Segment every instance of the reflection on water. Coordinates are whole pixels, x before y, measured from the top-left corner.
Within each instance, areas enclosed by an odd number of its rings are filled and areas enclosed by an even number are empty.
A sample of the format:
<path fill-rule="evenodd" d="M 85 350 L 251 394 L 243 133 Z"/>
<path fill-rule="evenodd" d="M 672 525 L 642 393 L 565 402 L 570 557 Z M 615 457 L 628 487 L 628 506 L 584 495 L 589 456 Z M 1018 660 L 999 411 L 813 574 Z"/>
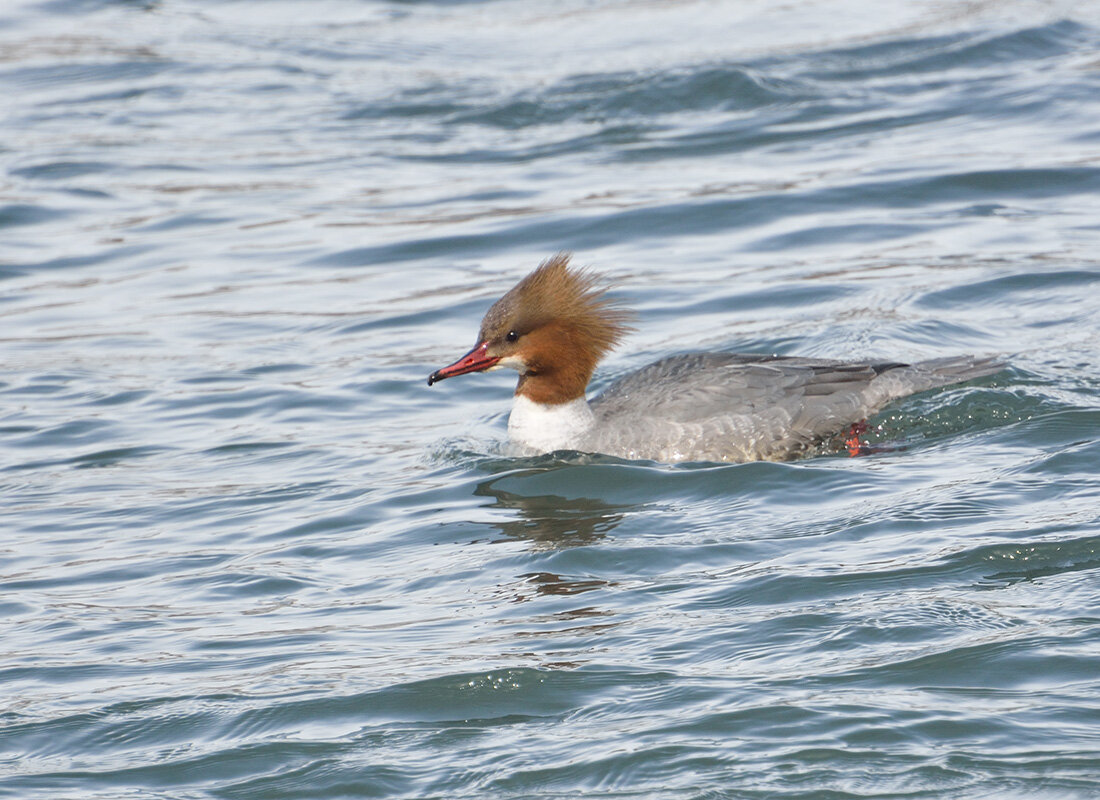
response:
<path fill-rule="evenodd" d="M 537 549 L 552 549 L 584 546 L 593 544 L 604 538 L 618 525 L 629 510 L 590 498 L 567 498 L 555 495 L 522 495 L 515 492 L 497 488 L 496 484 L 506 480 L 511 484 L 530 475 L 540 474 L 541 469 L 515 472 L 479 483 L 474 494 L 481 497 L 492 497 L 495 501 L 490 507 L 516 510 L 516 519 L 505 521 L 496 521 L 492 523 L 506 539 L 529 542 Z"/>
<path fill-rule="evenodd" d="M 549 572 L 526 573 L 519 576 L 533 586 L 538 595 L 574 595 L 613 585 L 611 582 L 593 579 L 581 580 L 570 580 Z"/>

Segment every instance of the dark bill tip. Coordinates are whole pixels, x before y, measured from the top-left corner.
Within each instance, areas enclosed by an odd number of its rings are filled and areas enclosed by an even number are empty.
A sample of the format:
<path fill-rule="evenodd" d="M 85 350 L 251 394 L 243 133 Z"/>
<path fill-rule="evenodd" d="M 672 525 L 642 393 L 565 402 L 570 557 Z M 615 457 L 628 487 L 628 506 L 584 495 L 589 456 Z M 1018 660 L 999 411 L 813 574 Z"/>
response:
<path fill-rule="evenodd" d="M 435 383 L 451 377 L 469 373 L 483 371 L 496 365 L 501 359 L 497 357 L 487 355 L 488 342 L 482 342 L 457 361 L 432 373 L 428 378 L 428 385 L 431 386 Z"/>

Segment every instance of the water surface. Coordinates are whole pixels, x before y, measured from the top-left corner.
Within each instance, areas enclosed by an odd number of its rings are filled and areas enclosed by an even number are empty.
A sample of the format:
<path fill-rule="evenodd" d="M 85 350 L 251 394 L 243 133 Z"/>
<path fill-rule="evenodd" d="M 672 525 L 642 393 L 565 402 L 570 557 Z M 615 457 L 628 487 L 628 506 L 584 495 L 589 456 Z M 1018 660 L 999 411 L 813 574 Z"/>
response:
<path fill-rule="evenodd" d="M 1095 797 L 1100 790 L 1100 366 L 1100 16 L 1088 4 L 839 2 L 462 2 L 18 0 L 0 11 L 0 523 L 0 795 L 23 798 L 978 798 Z M 876 454 L 773 464 L 671 466 L 574 454 L 510 459 L 501 447 L 513 377 L 496 372 L 425 387 L 426 375 L 468 349 L 487 305 L 543 258 L 562 249 L 604 274 L 639 315 L 636 335 L 600 369 L 594 388 L 661 356 L 703 348 L 904 361 L 970 352 L 1004 354 L 1011 366 L 1001 375 L 903 400 L 872 420 Z"/>

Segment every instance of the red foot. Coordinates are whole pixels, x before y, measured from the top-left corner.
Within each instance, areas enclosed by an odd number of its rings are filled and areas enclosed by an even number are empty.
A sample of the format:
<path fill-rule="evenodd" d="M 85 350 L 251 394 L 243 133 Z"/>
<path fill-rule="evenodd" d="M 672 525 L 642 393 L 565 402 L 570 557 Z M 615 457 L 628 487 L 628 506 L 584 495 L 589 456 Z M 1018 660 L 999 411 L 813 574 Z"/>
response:
<path fill-rule="evenodd" d="M 850 428 L 844 443 L 849 453 L 850 457 L 855 457 L 867 452 L 865 448 L 866 442 L 861 442 L 859 437 L 869 429 L 865 419 L 859 422 L 852 424 Z"/>

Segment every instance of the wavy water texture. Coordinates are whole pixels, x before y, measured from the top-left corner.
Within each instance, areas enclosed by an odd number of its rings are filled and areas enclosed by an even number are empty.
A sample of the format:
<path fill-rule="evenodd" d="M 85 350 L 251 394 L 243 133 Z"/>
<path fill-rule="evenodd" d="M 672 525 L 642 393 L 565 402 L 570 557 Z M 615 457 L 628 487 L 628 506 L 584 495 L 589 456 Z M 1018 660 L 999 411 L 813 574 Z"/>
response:
<path fill-rule="evenodd" d="M 463 2 L 19 0 L 0 9 L 0 341 L 0 682 L 0 795 L 23 798 L 892 798 L 1094 797 L 1100 789 L 1100 589 L 1100 228 L 1095 211 L 1100 182 L 1100 15 L 1086 6 L 1019 0 L 994 4 L 825 2 Z M 609 278 L 615 297 L 638 309 L 637 334 L 599 370 L 592 389 L 662 356 L 704 349 L 901 360 L 995 353 L 1009 363 L 1002 374 L 904 399 L 870 420 L 865 455 L 850 459 L 839 441 L 795 463 L 661 465 L 573 452 L 514 459 L 501 443 L 514 376 L 472 375 L 428 390 L 423 379 L 469 347 L 486 306 L 540 259 L 562 249 Z"/>

